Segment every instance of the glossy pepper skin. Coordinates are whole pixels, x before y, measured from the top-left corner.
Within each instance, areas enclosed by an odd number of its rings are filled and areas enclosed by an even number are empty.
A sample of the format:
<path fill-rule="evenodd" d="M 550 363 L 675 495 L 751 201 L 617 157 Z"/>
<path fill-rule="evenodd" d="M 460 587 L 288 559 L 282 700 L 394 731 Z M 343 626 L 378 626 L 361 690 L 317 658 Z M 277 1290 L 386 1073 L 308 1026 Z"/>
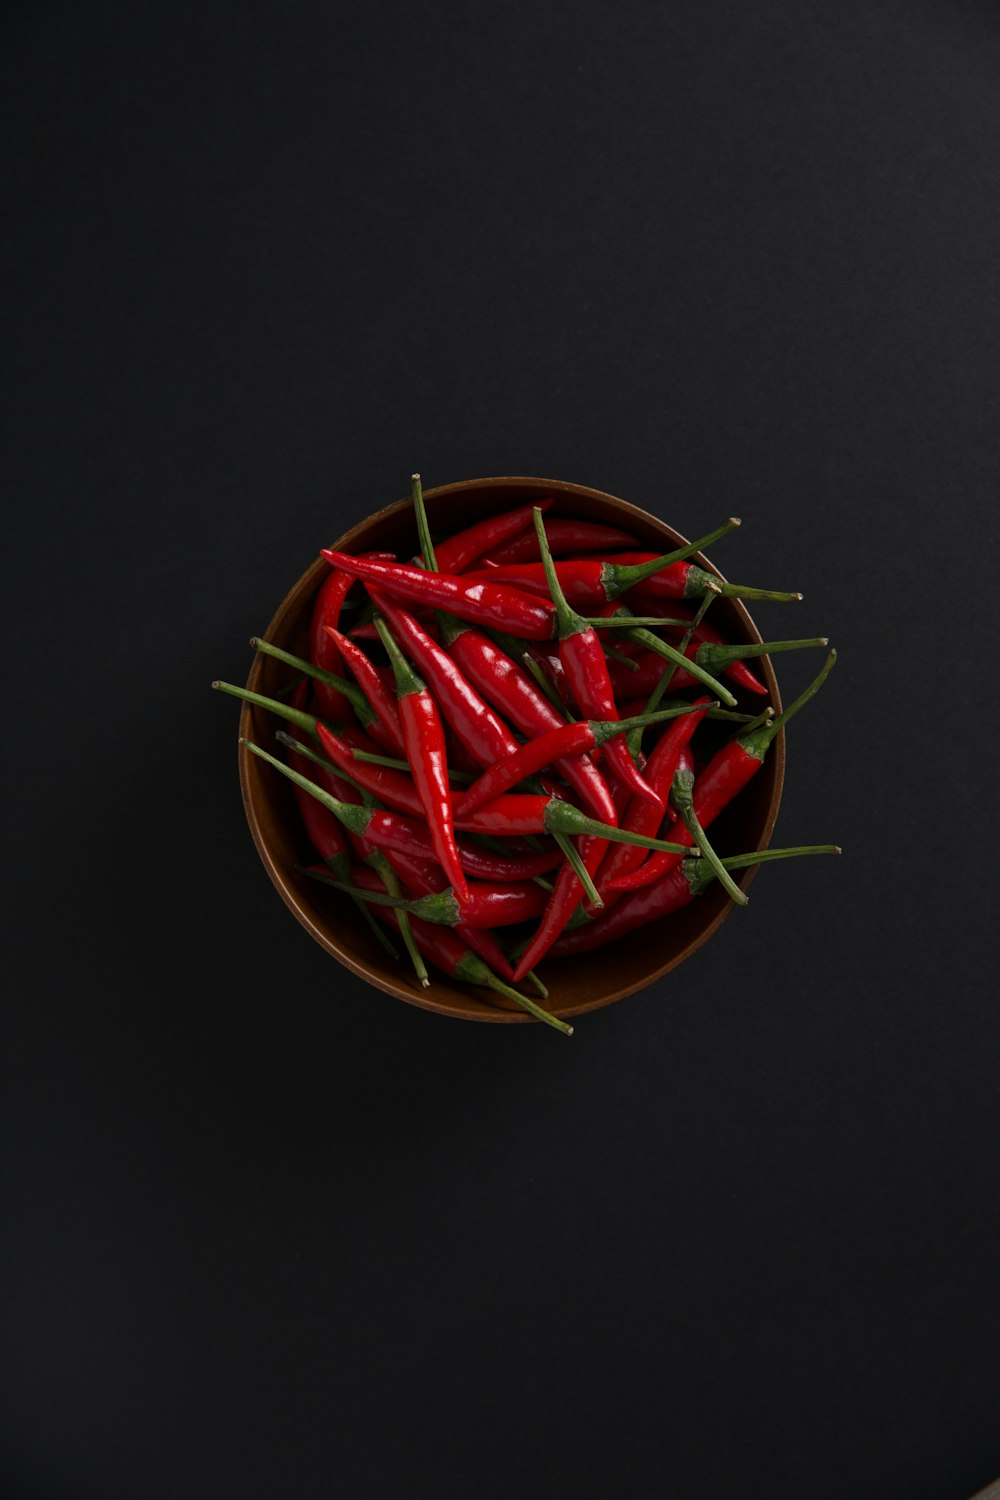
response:
<path fill-rule="evenodd" d="M 413 780 L 404 773 L 354 759 L 351 745 L 365 737 L 358 731 L 343 730 L 337 735 L 320 723 L 318 727 L 318 739 L 325 754 L 369 794 L 388 804 L 385 811 L 400 813 L 416 826 L 424 819 L 423 807 Z M 465 874 L 485 881 L 514 881 L 529 880 L 549 872 L 560 862 L 561 856 L 556 846 L 520 852 L 515 848 L 516 839 L 510 840 L 509 852 L 500 853 L 467 839 L 456 836 L 456 844 Z M 424 858 L 434 858 L 428 835 L 428 847 L 422 854 Z M 438 887 L 447 882 L 439 879 Z M 443 874 L 435 859 L 435 867 Z"/>
<path fill-rule="evenodd" d="M 727 583 L 688 560 L 691 555 L 725 534 L 740 522 L 734 519 L 707 536 L 670 553 L 659 555 L 646 552 L 619 553 L 612 558 L 561 560 L 556 566 L 560 586 L 570 604 L 592 616 L 605 603 L 641 587 L 647 596 L 673 599 L 700 598 L 709 589 L 733 597 L 789 601 L 801 598 L 799 593 L 767 590 L 745 585 Z M 468 573 L 467 578 L 494 582 L 543 597 L 551 590 L 541 563 L 521 563 Z"/>
<path fill-rule="evenodd" d="M 378 667 L 354 641 L 332 626 L 324 626 L 324 632 L 334 643 L 357 681 L 376 717 L 369 727 L 369 733 L 383 745 L 401 755 L 404 753 L 404 743 L 397 702 Z"/>
<path fill-rule="evenodd" d="M 324 549 L 321 553 L 331 565 L 373 584 L 395 597 L 449 612 L 457 617 L 505 631 L 519 639 L 550 640 L 553 630 L 553 614 L 551 606 L 527 593 L 492 581 L 471 580 L 467 577 L 427 571 L 417 567 L 362 559 Z"/>
<path fill-rule="evenodd" d="M 405 886 L 407 894 L 418 896 L 435 894 L 441 890 L 440 868 L 437 864 L 402 854 L 394 850 L 385 850 L 385 857 Z M 454 931 L 499 976 L 509 982 L 513 977 L 513 969 L 499 941 L 491 930 L 471 927 L 457 922 Z M 381 883 L 376 881 L 368 887 L 377 891 Z M 355 883 L 359 883 L 356 870 L 354 876 Z M 369 917 L 373 914 L 371 909 L 366 907 Z"/>
<path fill-rule="evenodd" d="M 805 691 L 778 718 L 734 738 L 723 745 L 697 775 L 694 785 L 693 808 L 699 823 L 705 829 L 759 771 L 769 749 L 779 731 L 817 692 L 836 662 L 836 652 L 831 650 L 822 670 Z M 633 889 L 657 879 L 679 861 L 676 855 L 659 851 L 634 871 L 617 879 L 608 888 L 620 890 Z M 680 819 L 676 819 L 668 830 L 669 841 L 693 846 L 693 835 Z"/>
<path fill-rule="evenodd" d="M 664 623 L 663 629 L 666 634 L 683 634 L 685 627 L 692 627 L 691 640 L 699 645 L 705 643 L 724 646 L 730 644 L 721 632 L 703 618 L 694 624 L 694 612 L 682 602 L 643 594 L 641 588 L 630 593 L 630 603 L 636 614 L 650 616 L 660 615 L 679 622 L 676 626 Z M 767 688 L 746 661 L 738 660 L 726 665 L 723 670 L 736 684 L 755 694 L 766 694 Z M 673 683 L 675 689 L 693 684 L 694 680 L 680 669 Z"/>
<path fill-rule="evenodd" d="M 718 874 L 706 860 L 688 858 L 661 876 L 656 882 L 631 893 L 609 911 L 600 913 L 596 920 L 584 923 L 565 933 L 549 950 L 553 958 L 569 957 L 588 952 L 621 938 L 637 928 L 664 917 L 686 905 L 706 890 Z M 838 855 L 841 851 L 838 845 L 815 845 L 776 849 L 771 848 L 733 857 L 723 862 L 727 873 L 772 861 L 808 855 Z"/>
<path fill-rule="evenodd" d="M 454 661 L 420 624 L 412 614 L 379 590 L 372 588 L 370 592 L 373 603 L 391 627 L 397 639 L 423 675 L 447 725 L 460 742 L 478 769 L 490 766 L 496 761 L 517 752 L 518 742 L 505 723 L 461 672 Z"/>
<path fill-rule="evenodd" d="M 395 898 L 383 903 L 410 910 L 411 914 L 433 923 L 454 927 L 465 926 L 475 929 L 489 930 L 533 920 L 541 913 L 547 898 L 545 890 L 533 882 L 494 884 L 476 882 L 469 885 L 467 898 L 461 900 L 451 888 L 439 889 L 414 898 Z"/>
<path fill-rule="evenodd" d="M 676 720 L 661 737 L 650 754 L 644 773 L 667 805 L 671 784 L 682 754 L 711 706 L 708 697 L 697 700 L 702 706 L 697 711 Z M 635 845 L 619 844 L 610 848 L 597 873 L 596 883 L 607 907 L 614 903 L 616 896 L 615 889 L 608 883 L 637 869 L 646 857 L 646 851 Z M 643 799 L 631 798 L 620 824 L 625 830 L 655 836 L 660 826 L 662 813 Z"/>
<path fill-rule="evenodd" d="M 449 537 L 435 546 L 436 570 L 456 575 L 462 574 L 475 562 L 496 547 L 501 547 L 512 537 L 532 525 L 532 505 L 528 504 L 487 518 Z M 553 502 L 549 498 L 533 502 L 545 511 Z M 425 566 L 431 565 L 426 558 L 421 558 Z"/>
<path fill-rule="evenodd" d="M 589 719 L 614 721 L 620 718 L 603 648 L 596 630 L 568 605 L 556 575 L 555 565 L 549 551 L 542 513 L 536 509 L 534 517 L 545 572 L 555 612 L 559 655 L 571 694 L 577 706 Z M 622 738 L 611 738 L 604 751 L 615 772 L 635 794 L 663 808 L 663 801 L 644 779 Z"/>
<path fill-rule="evenodd" d="M 515 965 L 514 983 L 518 983 L 549 951 L 563 932 L 584 894 L 584 888 L 577 874 L 567 861 L 560 871 L 551 895 L 530 943 Z M 587 872 L 593 877 L 599 866 L 608 846 L 606 841 L 597 837 L 584 837 L 579 840 L 578 851 Z"/>
<path fill-rule="evenodd" d="M 551 958 L 569 957 L 599 948 L 686 905 L 696 894 L 692 881 L 702 874 L 699 868 L 703 861 L 684 859 L 654 882 L 623 897 L 605 914 L 599 914 L 595 920 L 563 933 L 549 948 Z"/>
<path fill-rule="evenodd" d="M 551 551 L 555 557 L 561 558 L 580 553 L 600 553 L 606 557 L 612 552 L 637 547 L 637 538 L 629 532 L 603 524 L 575 518 L 546 517 L 546 530 Z M 525 529 L 501 546 L 492 548 L 483 560 L 490 566 L 502 566 L 527 562 L 540 561 L 539 543 L 534 531 L 531 507 L 526 507 Z"/>
<path fill-rule="evenodd" d="M 468 889 L 455 839 L 451 792 L 447 762 L 447 749 L 443 724 L 433 697 L 423 681 L 405 659 L 390 631 L 379 616 L 376 625 L 390 658 L 397 685 L 397 699 L 404 755 L 410 766 L 427 822 L 429 833 L 438 861 L 461 900 L 468 897 Z"/>
<path fill-rule="evenodd" d="M 343 664 L 341 655 L 334 639 L 325 632 L 327 625 L 339 630 L 341 612 L 346 596 L 355 582 L 353 577 L 338 570 L 332 570 L 323 581 L 315 601 L 310 621 L 309 656 L 314 665 L 338 676 L 343 676 Z M 322 682 L 313 689 L 317 715 L 335 722 L 347 721 L 352 711 L 348 700 L 336 688 Z M 395 562 L 395 555 L 387 553 L 371 553 L 365 555 Z"/>
<path fill-rule="evenodd" d="M 633 728 L 691 714 L 686 707 L 682 709 L 666 709 L 662 713 L 630 720 L 598 721 L 585 720 L 565 724 L 528 741 L 503 758 L 494 762 L 483 774 L 455 803 L 456 818 L 463 817 L 501 795 L 521 781 L 563 757 L 588 753 L 615 735 L 625 733 Z"/>
<path fill-rule="evenodd" d="M 525 670 L 488 636 L 472 628 L 464 628 L 454 635 L 449 646 L 450 652 L 466 675 L 486 698 L 523 734 L 532 737 L 563 725 L 565 721 L 536 686 Z M 599 769 L 587 755 L 560 758 L 555 766 L 578 794 L 592 816 L 603 822 L 613 824 L 618 820 L 615 804 L 609 788 Z"/>

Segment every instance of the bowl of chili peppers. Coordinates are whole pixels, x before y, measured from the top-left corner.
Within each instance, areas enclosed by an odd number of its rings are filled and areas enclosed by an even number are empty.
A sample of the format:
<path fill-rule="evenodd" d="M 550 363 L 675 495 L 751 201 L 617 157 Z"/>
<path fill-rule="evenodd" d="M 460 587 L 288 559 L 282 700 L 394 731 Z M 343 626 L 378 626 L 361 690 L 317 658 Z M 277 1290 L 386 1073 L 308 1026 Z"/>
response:
<path fill-rule="evenodd" d="M 258 637 L 246 684 L 212 683 L 241 701 L 238 774 L 251 835 L 272 883 L 302 926 L 334 959 L 378 989 L 427 1010 L 464 1020 L 544 1024 L 569 1035 L 575 1018 L 646 989 L 695 953 L 741 905 L 760 864 L 795 854 L 840 852 L 834 844 L 772 849 L 785 769 L 785 724 L 816 694 L 836 660 L 833 650 L 802 694 L 783 709 L 771 657 L 781 651 L 828 647 L 826 637 L 764 642 L 744 600 L 788 603 L 801 594 L 729 583 L 704 552 L 739 527 L 731 517 L 693 544 L 636 504 L 579 484 L 533 477 L 482 477 L 425 490 L 414 474 L 409 497 L 383 507 L 318 552 Z"/>

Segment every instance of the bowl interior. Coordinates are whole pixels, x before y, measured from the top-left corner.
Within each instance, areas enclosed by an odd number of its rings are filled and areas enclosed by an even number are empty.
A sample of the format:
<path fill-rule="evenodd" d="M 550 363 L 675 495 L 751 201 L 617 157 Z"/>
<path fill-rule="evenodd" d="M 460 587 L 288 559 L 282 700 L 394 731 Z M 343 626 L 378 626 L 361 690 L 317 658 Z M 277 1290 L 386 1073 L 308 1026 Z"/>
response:
<path fill-rule="evenodd" d="M 244 804 L 252 836 L 268 874 L 287 905 L 313 938 L 350 970 L 384 991 L 414 1005 L 463 1019 L 524 1023 L 532 1019 L 512 1003 L 432 972 L 430 988 L 420 988 L 402 956 L 398 965 L 377 945 L 348 899 L 297 872 L 295 866 L 315 858 L 304 832 L 289 781 L 240 746 L 239 771 Z M 641 990 L 691 956 L 716 931 L 732 910 L 733 902 L 715 882 L 706 893 L 681 911 L 630 934 L 626 940 L 572 959 L 545 960 L 542 972 L 550 993 L 545 1007 L 563 1017 L 577 1016 Z M 424 491 L 432 536 L 446 536 L 492 514 L 548 496 L 554 501 L 548 514 L 581 517 L 627 528 L 657 553 L 683 546 L 687 541 L 655 516 L 623 500 L 580 485 L 540 478 L 502 477 L 459 482 Z M 785 742 L 781 732 L 755 778 L 712 827 L 712 842 L 722 855 L 767 847 L 777 815 L 784 772 Z M 404 560 L 419 551 L 411 503 L 408 497 L 377 511 L 339 538 L 319 542 L 349 553 L 384 549 Z M 308 633 L 313 602 L 329 567 L 318 554 L 283 600 L 266 630 L 266 639 L 299 656 L 308 657 Z M 711 622 L 733 642 L 761 640 L 747 609 L 738 601 L 721 598 L 712 604 Z M 257 652 L 246 685 L 259 693 L 278 698 L 290 688 L 297 674 L 278 661 Z M 273 750 L 276 719 L 267 711 L 245 703 L 240 714 L 240 735 Z M 778 687 L 769 658 L 757 662 L 775 708 L 780 711 Z M 757 713 L 764 700 L 737 691 L 740 710 Z M 740 883 L 747 887 L 755 871 L 744 871 Z M 732 729 L 715 725 L 721 741 Z M 694 559 L 718 573 L 706 557 Z"/>

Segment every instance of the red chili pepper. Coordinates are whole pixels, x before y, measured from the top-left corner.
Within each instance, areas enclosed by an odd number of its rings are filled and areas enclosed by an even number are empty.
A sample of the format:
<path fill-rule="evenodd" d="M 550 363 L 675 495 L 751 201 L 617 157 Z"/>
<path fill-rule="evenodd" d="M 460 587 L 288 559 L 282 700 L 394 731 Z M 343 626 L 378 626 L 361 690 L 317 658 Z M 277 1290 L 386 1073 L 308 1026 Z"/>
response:
<path fill-rule="evenodd" d="M 462 939 L 450 928 L 423 922 L 418 918 L 409 918 L 420 948 L 429 962 L 446 975 L 461 982 L 481 987 L 487 987 L 516 1004 L 537 1019 L 567 1035 L 572 1035 L 573 1027 L 545 1010 L 527 997 L 514 990 L 491 971 L 479 956 L 466 947 Z M 396 928 L 402 915 L 390 908 L 380 908 L 383 921 Z"/>
<path fill-rule="evenodd" d="M 693 807 L 700 824 L 706 828 L 759 771 L 768 750 L 778 732 L 819 690 L 836 661 L 836 650 L 831 650 L 822 670 L 806 690 L 778 717 L 729 741 L 720 748 L 696 778 Z M 620 890 L 635 889 L 656 879 L 677 863 L 676 855 L 662 853 L 647 860 L 639 869 L 610 883 L 608 888 Z M 672 841 L 693 846 L 692 832 L 676 819 L 669 830 Z"/>
<path fill-rule="evenodd" d="M 798 594 L 788 595 L 724 584 L 718 577 L 686 561 L 691 555 L 718 540 L 741 523 L 732 517 L 728 523 L 695 542 L 663 555 L 644 553 L 625 554 L 613 559 L 564 560 L 556 564 L 557 577 L 569 603 L 593 614 L 605 603 L 642 584 L 651 592 L 672 597 L 700 597 L 707 588 L 734 596 L 779 599 L 801 598 Z M 511 565 L 467 574 L 467 580 L 491 580 L 543 598 L 550 593 L 550 585 L 542 562 Z"/>
<path fill-rule="evenodd" d="M 336 736 L 319 724 L 318 735 L 321 746 L 329 758 L 368 792 L 391 805 L 386 811 L 400 813 L 400 821 L 395 824 L 382 820 L 378 826 L 382 847 L 394 848 L 440 866 L 424 820 L 424 810 L 414 782 L 403 773 L 354 759 L 348 729 Z M 558 848 L 529 849 L 524 853 L 515 852 L 513 839 L 507 853 L 496 852 L 470 840 L 456 837 L 459 856 L 465 874 L 484 881 L 499 882 L 526 881 L 547 873 L 560 863 L 561 856 Z M 333 790 L 333 796 L 344 802 L 356 802 L 356 796 Z M 279 732 L 279 740 L 294 747 L 296 742 Z M 359 731 L 352 731 L 357 740 L 363 739 Z M 322 776 L 312 778 L 324 786 Z M 435 889 L 440 889 L 443 882 L 439 877 Z"/>
<path fill-rule="evenodd" d="M 584 754 L 613 737 L 631 730 L 674 719 L 681 715 L 690 716 L 695 712 L 690 705 L 677 708 L 670 708 L 654 715 L 627 720 L 598 721 L 584 720 L 553 729 L 515 749 L 514 753 L 494 763 L 455 803 L 455 817 L 459 819 L 498 797 L 513 786 L 564 756 Z"/>
<path fill-rule="evenodd" d="M 249 643 L 260 652 L 282 661 L 312 679 L 314 688 L 326 681 L 348 705 L 348 718 L 352 709 L 363 729 L 376 723 L 377 716 L 364 693 L 357 684 L 348 681 L 339 675 L 326 672 L 309 661 L 291 654 L 261 638 L 253 637 Z M 316 701 L 314 708 L 319 710 L 321 705 Z"/>
<path fill-rule="evenodd" d="M 794 650 L 826 646 L 829 640 L 825 637 L 785 641 L 777 641 L 736 646 L 691 642 L 682 653 L 685 658 L 708 673 L 718 673 L 736 661 Z M 663 656 L 654 650 L 626 641 L 621 649 L 624 653 L 631 645 L 636 654 L 629 657 L 635 668 L 630 668 L 616 661 L 610 662 L 609 673 L 616 693 L 651 691 L 666 669 Z M 700 683 L 683 667 L 677 667 L 675 675 L 671 679 L 671 687 L 679 690 Z M 754 679 L 751 691 L 766 696 L 767 688 Z"/>
<path fill-rule="evenodd" d="M 535 510 L 534 518 L 546 574 L 555 611 L 559 654 L 575 702 L 584 714 L 597 720 L 615 720 L 619 717 L 603 648 L 595 629 L 568 606 L 555 572 L 555 567 L 548 550 L 543 519 L 540 511 Z M 629 752 L 625 741 L 619 737 L 607 740 L 605 756 L 616 772 L 634 793 L 663 808 L 663 801 L 644 779 Z"/>
<path fill-rule="evenodd" d="M 637 842 L 647 849 L 668 850 L 683 855 L 690 844 L 669 844 L 590 818 L 578 808 L 554 796 L 514 793 L 507 793 L 456 821 L 456 827 L 465 832 L 501 836 L 548 833 L 554 835 L 560 834 L 574 837 L 593 836 L 612 842 Z"/>
<path fill-rule="evenodd" d="M 242 739 L 241 744 L 319 800 L 339 819 L 351 835 L 381 849 L 395 849 L 420 859 L 440 862 L 427 824 L 422 820 L 394 811 L 361 805 L 354 799 L 358 795 L 350 788 L 350 799 L 338 797 L 327 790 L 320 775 L 309 779 L 252 742 Z M 547 849 L 532 855 L 503 857 L 466 840 L 459 847 L 459 858 L 473 876 L 497 883 L 524 882 L 553 868 L 560 860 Z M 491 805 L 476 816 L 482 821 L 468 832 L 489 832 L 502 829 L 504 816 L 490 820 Z M 563 814 L 552 813 L 551 827 L 576 827 L 573 816 L 585 817 L 566 803 Z M 545 816 L 537 811 L 530 828 L 534 832 L 545 832 Z M 445 870 L 445 880 L 458 889 Z M 585 819 L 586 827 L 601 827 Z M 542 797 L 534 800 L 545 803 L 552 799 Z"/>
<path fill-rule="evenodd" d="M 675 599 L 700 598 L 709 588 L 728 597 L 786 602 L 802 600 L 801 592 L 766 590 L 746 585 L 727 583 L 696 565 L 683 561 L 665 564 L 662 559 L 650 554 L 626 554 L 636 558 L 635 562 L 591 560 L 563 561 L 556 564 L 560 581 L 569 600 L 575 607 L 593 612 L 604 602 L 620 597 L 642 581 L 644 590 L 655 597 Z M 539 564 L 527 563 L 518 565 L 468 573 L 464 576 L 469 582 L 490 580 L 528 594 L 544 597 L 543 580 Z"/>
<path fill-rule="evenodd" d="M 343 675 L 342 659 L 334 639 L 325 633 L 325 626 L 339 627 L 341 609 L 347 594 L 356 581 L 353 577 L 338 570 L 333 570 L 325 578 L 314 603 L 310 624 L 309 645 L 309 656 L 314 665 L 336 675 Z M 344 696 L 335 688 L 327 684 L 320 684 L 313 690 L 319 716 L 339 722 L 350 718 L 350 706 Z M 394 553 L 369 553 L 365 555 L 395 562 Z"/>
<path fill-rule="evenodd" d="M 657 742 L 648 759 L 644 774 L 666 804 L 677 766 L 698 725 L 708 713 L 712 705 L 707 696 L 696 700 L 695 711 L 676 720 Z M 615 891 L 608 883 L 638 867 L 646 857 L 646 851 L 636 845 L 616 844 L 608 853 L 598 872 L 596 884 L 607 906 L 615 900 Z M 621 825 L 625 830 L 655 837 L 663 814 L 644 799 L 632 798 L 621 820 Z"/>
<path fill-rule="evenodd" d="M 485 519 L 437 544 L 434 549 L 436 556 L 436 570 L 447 574 L 460 575 L 476 561 L 496 546 L 501 546 L 526 527 L 531 527 L 533 506 L 529 504 Z M 554 503 L 550 497 L 534 503 L 545 511 Z M 431 566 L 427 559 L 421 554 L 425 566 Z"/>
<path fill-rule="evenodd" d="M 503 630 L 519 638 L 545 640 L 553 636 L 553 616 L 551 606 L 527 593 L 490 581 L 472 580 L 468 577 L 439 573 L 405 565 L 365 560 L 323 548 L 322 554 L 332 565 L 374 584 L 394 596 L 446 611 L 460 618 Z"/>
<path fill-rule="evenodd" d="M 517 961 L 514 971 L 514 983 L 518 983 L 546 954 L 562 933 L 584 894 L 584 885 L 568 861 L 560 871 L 537 928 L 528 946 Z M 598 869 L 607 847 L 607 841 L 598 837 L 584 837 L 579 840 L 578 851 L 583 864 L 591 878 Z"/>
<path fill-rule="evenodd" d="M 570 518 L 555 517 L 546 520 L 546 530 L 551 551 L 556 558 L 578 553 L 602 553 L 606 556 L 609 552 L 632 548 L 638 545 L 636 538 L 629 532 L 598 523 Z M 524 522 L 525 530 L 500 547 L 490 549 L 484 560 L 489 565 L 503 566 L 540 560 L 540 553 L 531 515 L 531 507 L 527 507 Z"/>
<path fill-rule="evenodd" d="M 515 925 L 538 918 L 548 899 L 548 892 L 533 882 L 495 884 L 469 883 L 467 899 L 459 899 L 454 889 L 439 890 L 412 898 L 376 897 L 377 904 L 387 905 L 429 922 L 454 927 L 462 925 L 472 928 L 489 930 L 499 927 Z"/>
<path fill-rule="evenodd" d="M 394 632 L 424 677 L 446 723 L 472 758 L 477 770 L 517 751 L 518 742 L 502 720 L 463 675 L 447 652 L 433 640 L 410 613 L 377 589 L 370 588 L 372 603 L 389 622 Z"/>
<path fill-rule="evenodd" d="M 432 895 L 441 889 L 440 868 L 437 864 L 406 855 L 396 850 L 386 849 L 384 853 L 386 859 L 413 895 Z M 513 968 L 495 935 L 489 929 L 472 927 L 458 922 L 454 930 L 480 958 L 505 980 L 510 981 L 513 977 Z M 350 871 L 345 875 L 334 869 L 337 880 L 351 879 Z M 358 901 L 370 917 L 373 911 L 362 901 Z M 371 889 L 379 889 L 374 884 Z"/>
<path fill-rule="evenodd" d="M 487 700 L 524 735 L 531 737 L 562 726 L 565 721 L 535 685 L 525 670 L 499 646 L 478 630 L 464 627 L 451 635 L 449 650 L 467 677 Z M 615 804 L 607 784 L 596 765 L 586 756 L 561 758 L 556 764 L 558 771 L 576 791 L 594 816 L 604 823 L 617 823 Z"/>
<path fill-rule="evenodd" d="M 423 680 L 403 656 L 393 636 L 380 617 L 376 617 L 376 624 L 389 656 L 397 686 L 397 700 L 403 743 L 403 752 L 411 768 L 424 810 L 432 843 L 447 878 L 461 899 L 467 898 L 467 886 L 454 836 L 451 790 L 448 776 L 446 743 L 442 721 L 433 697 Z"/>
<path fill-rule="evenodd" d="M 372 737 L 401 755 L 405 755 L 403 736 L 398 703 L 376 665 L 353 640 L 334 628 L 325 627 L 361 687 L 377 717 L 367 728 Z"/>
<path fill-rule="evenodd" d="M 691 640 L 699 644 L 729 645 L 724 635 L 704 619 L 695 622 L 694 612 L 679 601 L 644 595 L 641 588 L 630 593 L 630 603 L 637 614 L 664 617 L 664 633 L 680 635 L 691 629 Z M 736 683 L 751 692 L 762 694 L 768 691 L 747 663 L 737 659 L 721 669 Z M 678 679 L 673 680 L 676 687 L 684 686 L 682 677 L 683 669 L 678 669 Z M 630 655 L 624 644 L 620 649 Z"/>
<path fill-rule="evenodd" d="M 298 783 L 293 783 L 295 799 L 307 834 L 317 854 L 342 878 L 347 871 L 343 861 L 348 858 L 348 845 L 343 826 L 330 810 L 302 788 Z M 297 683 L 289 701 L 293 708 L 303 710 L 309 687 L 308 682 L 303 678 Z M 298 751 L 289 748 L 288 757 L 289 764 L 304 776 L 308 775 L 310 764 Z M 330 785 L 331 795 L 338 795 Z"/>
<path fill-rule="evenodd" d="M 590 952 L 682 907 L 704 892 L 717 875 L 704 859 L 685 859 L 652 884 L 625 897 L 610 910 L 562 935 L 549 950 L 549 956 L 554 959 Z M 726 859 L 722 862 L 729 870 L 745 868 L 759 863 L 808 854 L 836 854 L 841 851 L 837 845 L 818 845 L 786 849 L 769 849 Z"/>

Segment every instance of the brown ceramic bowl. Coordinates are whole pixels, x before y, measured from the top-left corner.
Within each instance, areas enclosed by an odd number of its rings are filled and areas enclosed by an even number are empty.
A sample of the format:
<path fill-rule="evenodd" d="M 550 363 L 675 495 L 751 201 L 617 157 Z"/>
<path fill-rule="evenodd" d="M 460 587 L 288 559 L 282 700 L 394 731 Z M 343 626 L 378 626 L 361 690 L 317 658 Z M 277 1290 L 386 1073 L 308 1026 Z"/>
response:
<path fill-rule="evenodd" d="M 396 964 L 378 947 L 346 898 L 295 871 L 312 859 L 289 782 L 264 762 L 240 747 L 239 772 L 246 815 L 258 852 L 277 890 L 303 927 L 328 953 L 370 984 L 413 1005 L 465 1020 L 536 1024 L 524 1011 L 485 999 L 483 991 L 432 974 L 431 987 L 421 989 L 403 962 Z M 624 941 L 573 959 L 543 961 L 542 973 L 550 992 L 546 1007 L 564 1019 L 595 1010 L 646 988 L 695 953 L 719 928 L 734 907 L 730 897 L 716 883 L 685 909 L 628 936 Z M 583 517 L 626 528 L 659 553 L 685 545 L 687 540 L 658 518 L 621 499 L 578 484 L 532 477 L 495 477 L 459 482 L 424 491 L 432 534 L 445 536 L 489 515 L 548 496 L 555 500 L 548 514 Z M 318 540 L 317 556 L 283 600 L 266 630 L 266 639 L 301 657 L 308 656 L 308 628 L 314 598 L 329 568 L 318 552 L 323 544 L 348 552 L 384 550 L 405 558 L 419 551 L 409 496 L 370 515 L 335 541 Z M 780 732 L 758 775 L 713 825 L 713 842 L 722 855 L 767 847 L 780 803 L 785 754 L 784 735 Z M 712 622 L 733 642 L 762 640 L 742 603 L 722 598 L 712 605 Z M 257 654 L 246 686 L 271 697 L 290 686 L 295 674 L 273 658 Z M 239 724 L 240 736 L 272 749 L 276 721 L 268 712 L 244 703 Z M 778 689 L 769 657 L 758 663 L 775 709 L 781 710 Z M 748 696 L 738 707 L 756 714 L 765 700 Z M 739 883 L 746 888 L 755 871 L 744 870 Z M 694 560 L 719 573 L 700 553 Z"/>

